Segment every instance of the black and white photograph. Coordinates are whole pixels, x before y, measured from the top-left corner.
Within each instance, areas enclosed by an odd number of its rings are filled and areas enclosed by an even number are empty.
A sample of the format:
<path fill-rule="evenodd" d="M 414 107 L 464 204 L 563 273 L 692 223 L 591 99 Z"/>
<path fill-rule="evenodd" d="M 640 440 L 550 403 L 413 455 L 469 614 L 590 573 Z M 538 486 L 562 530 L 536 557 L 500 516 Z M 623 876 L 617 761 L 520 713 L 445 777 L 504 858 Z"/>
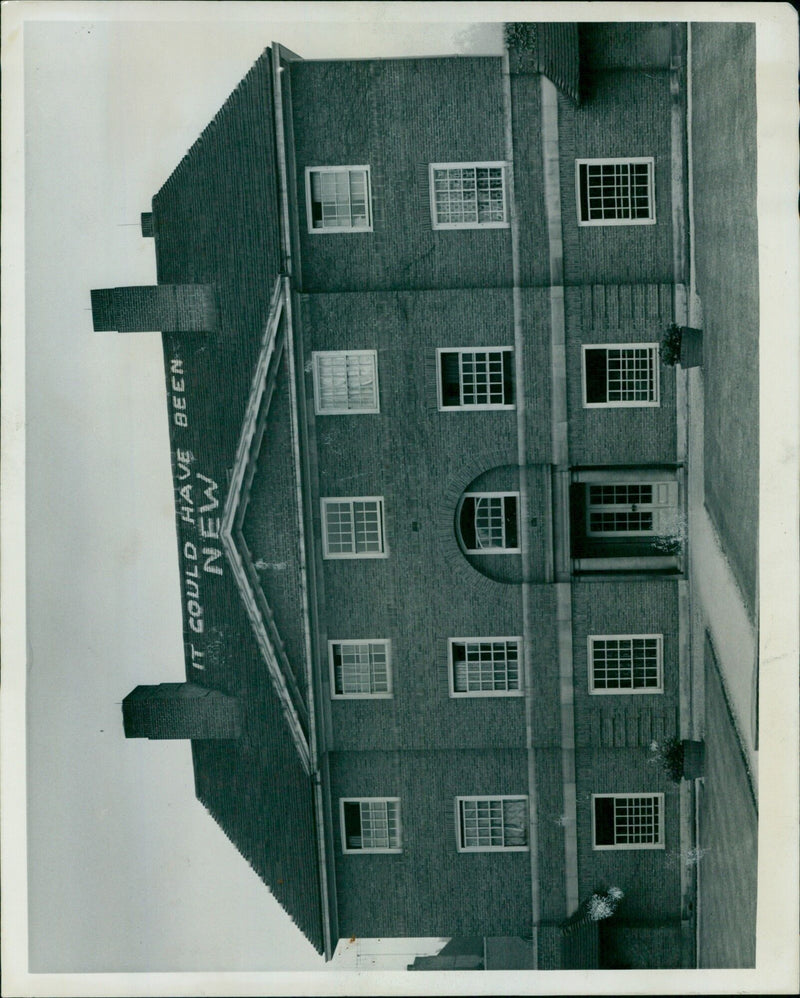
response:
<path fill-rule="evenodd" d="M 787 4 L 18 3 L 3 8 L 3 994 L 13 995 L 263 994 L 796 993 L 798 971 L 798 275 L 797 12 Z"/>

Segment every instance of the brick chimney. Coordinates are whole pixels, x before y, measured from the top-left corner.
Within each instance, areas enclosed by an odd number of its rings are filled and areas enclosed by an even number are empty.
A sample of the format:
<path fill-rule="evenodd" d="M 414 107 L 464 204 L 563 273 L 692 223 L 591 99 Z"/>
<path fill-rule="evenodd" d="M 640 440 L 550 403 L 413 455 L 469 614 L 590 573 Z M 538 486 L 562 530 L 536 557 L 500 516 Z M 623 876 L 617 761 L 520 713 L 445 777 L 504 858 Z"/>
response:
<path fill-rule="evenodd" d="M 240 708 L 239 699 L 193 683 L 186 682 L 137 686 L 122 702 L 125 737 L 131 738 L 170 739 L 229 739 L 238 737 L 241 730 Z"/>
<path fill-rule="evenodd" d="M 165 284 L 150 286 L 134 286 L 91 290 L 91 298 L 94 330 L 128 332 L 147 331 L 214 332 L 217 327 L 217 308 L 216 291 L 213 285 L 179 285 Z"/>

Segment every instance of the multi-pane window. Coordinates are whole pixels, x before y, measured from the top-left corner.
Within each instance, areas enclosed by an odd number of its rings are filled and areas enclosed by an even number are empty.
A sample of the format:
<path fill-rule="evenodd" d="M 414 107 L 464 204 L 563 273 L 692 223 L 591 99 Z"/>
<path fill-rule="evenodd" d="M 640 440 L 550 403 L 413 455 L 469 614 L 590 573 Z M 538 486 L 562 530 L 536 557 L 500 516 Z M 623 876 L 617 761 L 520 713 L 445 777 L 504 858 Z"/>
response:
<path fill-rule="evenodd" d="M 488 554 L 518 553 L 520 549 L 518 534 L 518 493 L 467 493 L 462 500 L 458 518 L 460 535 L 467 553 Z"/>
<path fill-rule="evenodd" d="M 306 169 L 306 192 L 308 212 L 308 228 L 310 232 L 370 231 L 372 227 L 370 177 L 370 166 L 337 166 L 333 167 L 310 167 Z"/>
<path fill-rule="evenodd" d="M 482 163 L 442 163 L 430 165 L 430 181 L 433 228 L 439 228 L 508 227 L 505 182 L 505 164 L 501 162 Z"/>
<path fill-rule="evenodd" d="M 658 345 L 653 343 L 633 344 L 583 345 L 583 371 L 584 405 L 589 407 L 659 406 L 659 380 Z"/>
<path fill-rule="evenodd" d="M 497 408 L 513 408 L 514 401 L 513 347 L 494 348 L 437 349 L 440 408 L 492 409 Z"/>
<path fill-rule="evenodd" d="M 664 804 L 664 794 L 617 794 L 593 795 L 593 848 L 598 849 L 649 849 L 664 848 L 663 812 Z"/>
<path fill-rule="evenodd" d="M 391 692 L 390 651 L 390 644 L 388 640 L 359 640 L 355 641 L 329 641 L 329 654 L 334 697 L 348 698 L 389 696 Z"/>
<path fill-rule="evenodd" d="M 385 557 L 383 518 L 383 497 L 356 497 L 352 498 L 325 498 L 321 500 L 324 556 L 329 558 Z"/>
<path fill-rule="evenodd" d="M 657 693 L 662 691 L 662 634 L 644 634 L 640 635 L 591 635 L 588 640 L 588 648 L 590 668 L 590 691 L 597 694 L 638 693 Z"/>
<path fill-rule="evenodd" d="M 649 224 L 655 222 L 654 187 L 654 162 L 652 158 L 628 158 L 624 159 L 596 159 L 576 160 L 576 169 L 578 220 L 580 225 L 616 225 Z"/>
<path fill-rule="evenodd" d="M 356 798 L 358 799 L 340 799 L 343 852 L 368 852 L 389 853 L 401 851 L 400 798 Z"/>
<path fill-rule="evenodd" d="M 375 350 L 354 351 L 322 351 L 313 353 L 313 370 L 316 414 L 379 413 L 377 354 Z"/>
<path fill-rule="evenodd" d="M 620 484 L 592 484 L 587 486 L 586 524 L 588 536 L 653 536 L 670 531 L 670 523 L 674 522 L 677 499 L 677 484 L 673 482 L 633 482 Z"/>
<path fill-rule="evenodd" d="M 521 694 L 520 673 L 520 638 L 470 638 L 451 638 L 449 642 L 450 658 L 450 684 L 453 696 L 499 695 Z"/>
<path fill-rule="evenodd" d="M 473 797 L 460 797 L 456 799 L 457 842 L 459 851 L 519 851 L 529 849 L 529 825 L 528 798 L 524 796 L 477 796 Z"/>

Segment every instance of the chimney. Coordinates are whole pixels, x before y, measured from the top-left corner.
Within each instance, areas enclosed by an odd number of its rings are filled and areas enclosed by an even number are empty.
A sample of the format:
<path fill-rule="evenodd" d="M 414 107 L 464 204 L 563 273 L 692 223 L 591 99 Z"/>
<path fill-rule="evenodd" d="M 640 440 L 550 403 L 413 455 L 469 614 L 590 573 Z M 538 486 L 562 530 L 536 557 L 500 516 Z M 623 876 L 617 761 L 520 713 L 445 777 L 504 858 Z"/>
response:
<path fill-rule="evenodd" d="M 122 702 L 125 737 L 130 738 L 171 739 L 226 739 L 237 738 L 241 731 L 240 703 L 237 698 L 193 683 L 186 682 L 137 686 Z"/>
<path fill-rule="evenodd" d="M 91 298 L 94 330 L 128 332 L 146 331 L 213 332 L 217 327 L 217 309 L 216 290 L 213 285 L 165 285 L 123 287 L 91 290 Z"/>

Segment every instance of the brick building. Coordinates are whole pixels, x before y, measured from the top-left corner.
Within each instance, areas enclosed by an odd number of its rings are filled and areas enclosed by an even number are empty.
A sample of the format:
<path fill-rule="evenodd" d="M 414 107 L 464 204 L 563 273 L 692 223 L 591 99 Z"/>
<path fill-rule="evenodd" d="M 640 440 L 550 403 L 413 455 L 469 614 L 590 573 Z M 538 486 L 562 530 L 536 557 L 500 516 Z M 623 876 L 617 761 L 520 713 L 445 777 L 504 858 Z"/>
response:
<path fill-rule="evenodd" d="M 684 27 L 666 24 L 539 25 L 521 27 L 504 56 L 307 62 L 277 44 L 266 50 L 155 197 L 141 227 L 155 243 L 158 286 L 92 291 L 94 329 L 159 330 L 163 335 L 184 617 L 186 683 L 137 688 L 122 703 L 126 736 L 191 739 L 197 796 L 310 940 L 329 957 L 342 936 L 435 936 L 525 940 L 534 968 L 569 966 L 578 949 L 621 966 L 677 966 L 690 959 L 683 943 L 691 897 L 681 860 L 681 793 L 652 762 L 650 743 L 680 734 L 680 689 L 688 615 L 681 543 L 686 486 L 674 371 L 658 361 L 663 326 L 685 316 Z M 614 884 L 626 893 L 617 913 L 591 945 L 575 948 L 576 914 L 594 889 Z"/>

